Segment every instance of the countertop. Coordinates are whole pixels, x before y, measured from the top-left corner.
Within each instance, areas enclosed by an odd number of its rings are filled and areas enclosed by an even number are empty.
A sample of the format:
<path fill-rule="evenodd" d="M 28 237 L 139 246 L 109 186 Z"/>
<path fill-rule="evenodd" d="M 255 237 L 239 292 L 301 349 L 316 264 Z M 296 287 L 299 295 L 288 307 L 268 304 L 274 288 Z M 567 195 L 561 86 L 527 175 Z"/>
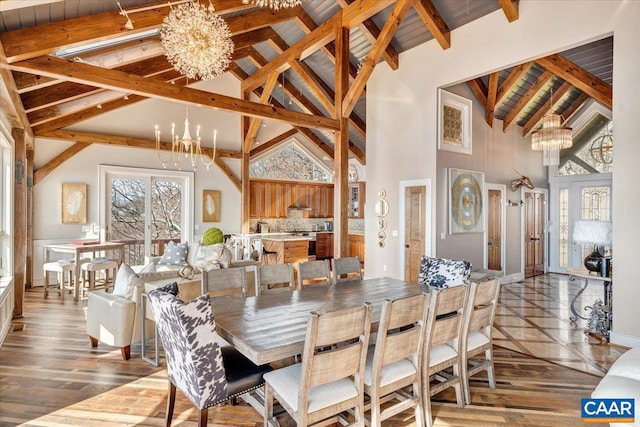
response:
<path fill-rule="evenodd" d="M 297 236 L 289 234 L 289 235 L 285 234 L 281 234 L 279 235 L 268 235 L 262 238 L 262 240 L 281 241 L 294 241 L 303 240 L 305 241 L 314 240 L 316 239 L 308 236 Z"/>

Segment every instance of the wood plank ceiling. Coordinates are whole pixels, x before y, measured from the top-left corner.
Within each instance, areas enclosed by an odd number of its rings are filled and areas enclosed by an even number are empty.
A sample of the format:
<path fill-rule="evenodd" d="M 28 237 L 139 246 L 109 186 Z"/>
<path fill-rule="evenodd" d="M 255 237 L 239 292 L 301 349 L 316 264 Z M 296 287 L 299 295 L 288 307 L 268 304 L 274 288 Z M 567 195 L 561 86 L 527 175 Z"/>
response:
<path fill-rule="evenodd" d="M 255 7 L 246 0 L 214 0 L 216 11 L 225 19 L 233 35 L 235 53 L 228 71 L 241 80 L 242 91 L 255 93 L 260 102 L 216 94 L 186 86 L 186 79 L 172 68 L 164 56 L 157 31 L 169 10 L 166 3 L 150 3 L 146 0 L 121 0 L 122 7 L 129 10 L 154 6 L 131 14 L 135 30 L 125 28 L 126 18 L 120 14 L 115 1 L 89 0 L 40 0 L 23 7 L 17 2 L 6 2 L 0 10 L 0 64 L 6 95 L 12 105 L 13 123 L 40 137 L 73 141 L 77 143 L 33 175 L 36 183 L 66 159 L 93 143 L 100 143 L 149 148 L 155 148 L 155 141 L 128 135 L 109 135 L 65 129 L 73 124 L 148 98 L 162 99 L 239 113 L 251 119 L 244 141 L 234 150 L 220 150 L 217 163 L 240 189 L 240 180 L 232 174 L 220 158 L 242 158 L 242 151 L 256 154 L 298 133 L 332 158 L 335 134 L 340 128 L 340 117 L 348 118 L 350 155 L 366 163 L 366 83 L 376 64 L 384 60 L 393 70 L 402 65 L 398 54 L 434 37 L 444 50 L 451 46 L 450 31 L 473 20 L 501 9 L 508 22 L 518 20 L 518 0 L 345 0 L 304 0 L 301 6 L 276 12 Z M 487 122 L 491 127 L 495 119 L 502 120 L 504 131 L 514 125 L 522 126 L 524 138 L 540 125 L 542 117 L 550 108 L 568 118 L 591 97 L 611 109 L 612 101 L 612 42 L 611 37 L 571 51 L 553 55 L 466 82 L 485 109 Z M 256 138 L 261 120 L 274 120 L 291 124 L 294 128 L 258 147 Z M 349 86 L 336 109 L 335 64 L 342 59 L 348 62 Z M 340 25 L 349 28 L 349 52 L 342 52 L 336 36 Z"/>

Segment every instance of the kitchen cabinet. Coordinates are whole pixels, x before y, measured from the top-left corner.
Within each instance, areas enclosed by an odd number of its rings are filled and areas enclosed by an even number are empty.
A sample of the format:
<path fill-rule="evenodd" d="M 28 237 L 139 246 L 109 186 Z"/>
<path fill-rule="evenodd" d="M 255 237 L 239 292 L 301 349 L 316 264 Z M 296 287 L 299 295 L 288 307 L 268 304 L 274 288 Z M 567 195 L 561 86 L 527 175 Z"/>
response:
<path fill-rule="evenodd" d="M 364 265 L 364 235 L 356 234 L 349 234 L 347 242 L 347 256 L 350 257 L 358 256 L 360 260 L 361 265 Z"/>
<path fill-rule="evenodd" d="M 289 208 L 307 209 L 305 217 L 314 218 L 333 218 L 333 185 L 321 183 L 300 183 L 288 181 L 260 180 L 252 180 L 250 184 L 250 204 L 249 211 L 251 219 L 274 218 L 287 218 Z"/>
<path fill-rule="evenodd" d="M 364 218 L 365 188 L 365 182 L 356 182 L 348 184 L 349 192 L 349 204 L 347 212 L 349 218 Z"/>
<path fill-rule="evenodd" d="M 316 236 L 316 259 L 320 260 L 325 259 L 329 259 L 333 257 L 334 235 L 330 232 L 318 232 Z"/>
<path fill-rule="evenodd" d="M 309 242 L 308 239 L 296 239 L 287 240 L 263 238 L 262 242 L 265 250 L 269 251 L 276 252 L 276 259 L 278 264 L 290 263 L 296 266 L 298 262 L 306 262 L 308 259 L 308 246 Z"/>

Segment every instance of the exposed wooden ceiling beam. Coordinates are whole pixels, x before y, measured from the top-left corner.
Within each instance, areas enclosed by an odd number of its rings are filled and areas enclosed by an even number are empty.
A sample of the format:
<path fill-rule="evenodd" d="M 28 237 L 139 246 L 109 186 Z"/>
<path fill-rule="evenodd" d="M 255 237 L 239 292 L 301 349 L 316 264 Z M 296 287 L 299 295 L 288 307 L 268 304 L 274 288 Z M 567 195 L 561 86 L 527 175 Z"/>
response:
<path fill-rule="evenodd" d="M 579 96 L 562 112 L 562 116 L 564 120 L 564 124 L 568 122 L 580 107 L 586 103 L 590 99 L 591 98 L 582 91 Z"/>
<path fill-rule="evenodd" d="M 489 127 L 493 128 L 493 121 L 497 95 L 499 75 L 498 71 L 489 75 L 487 96 L 486 111 L 486 121 Z"/>
<path fill-rule="evenodd" d="M 549 81 L 553 78 L 553 74 L 548 71 L 544 71 L 537 80 L 518 101 L 514 107 L 507 112 L 503 121 L 503 132 L 506 132 L 511 125 L 515 122 L 528 104 Z"/>
<path fill-rule="evenodd" d="M 336 120 L 275 108 L 257 103 L 187 87 L 181 87 L 150 78 L 144 78 L 114 70 L 104 69 L 85 64 L 63 60 L 58 58 L 48 56 L 35 58 L 17 63 L 11 64 L 12 68 L 19 71 L 33 72 L 56 78 L 62 78 L 79 83 L 92 85 L 109 89 L 188 104 L 194 104 L 225 111 L 235 112 L 253 117 L 266 118 L 293 124 L 300 126 L 337 130 L 339 126 Z"/>
<path fill-rule="evenodd" d="M 380 29 L 374 21 L 370 18 L 362 22 L 359 27 L 362 32 L 369 40 L 371 44 L 374 44 L 380 35 Z M 383 57 L 392 70 L 397 70 L 399 66 L 399 57 L 398 53 L 392 45 L 388 45 L 383 53 Z M 349 5 L 354 0 L 337 0 L 337 3 L 343 8 Z"/>
<path fill-rule="evenodd" d="M 36 136 L 40 136 L 44 132 L 56 129 L 63 128 L 99 115 L 111 111 L 115 110 L 124 106 L 128 106 L 148 98 L 137 95 L 129 95 L 127 100 L 121 97 L 102 104 L 102 109 L 98 109 L 94 107 L 88 107 L 65 116 L 59 117 L 41 124 L 33 126 L 33 131 Z"/>
<path fill-rule="evenodd" d="M 534 63 L 533 61 L 525 63 L 513 67 L 511 71 L 507 77 L 504 81 L 500 86 L 497 93 L 496 102 L 496 107 L 502 104 L 506 97 L 512 90 L 516 84 L 520 81 L 523 76 L 527 74 L 529 70 L 533 67 Z"/>
<path fill-rule="evenodd" d="M 28 149 L 33 149 L 34 136 L 26 113 L 15 83 L 12 73 L 7 66 L 7 59 L 5 55 L 2 43 L 0 41 L 0 79 L 4 82 L 0 84 L 0 105 L 7 114 L 9 119 L 12 120 L 12 126 L 23 129 L 25 133 L 25 144 Z"/>
<path fill-rule="evenodd" d="M 288 62 L 294 59 L 303 59 L 310 54 L 316 51 L 321 47 L 334 40 L 337 28 L 343 26 L 350 28 L 371 17 L 385 8 L 395 2 L 395 0 L 357 0 L 335 15 L 270 62 L 267 66 L 259 70 L 247 79 L 243 80 L 243 90 L 248 91 L 252 90 L 263 84 L 266 80 L 268 75 L 274 72 L 280 73 L 289 68 Z"/>
<path fill-rule="evenodd" d="M 243 152 L 250 152 L 255 140 L 261 125 L 262 120 L 257 118 L 251 118 L 248 130 L 244 140 L 243 147 Z M 272 74 L 268 79 L 260 96 L 260 104 L 267 104 L 275 87 L 277 81 L 278 75 Z"/>
<path fill-rule="evenodd" d="M 536 62 L 543 67 L 577 88 L 605 106 L 610 109 L 612 108 L 612 86 L 579 66 L 558 54 L 554 54 L 543 58 L 537 59 Z"/>
<path fill-rule="evenodd" d="M 318 137 L 309 129 L 303 127 L 293 126 L 293 128 L 304 135 L 308 139 L 331 157 L 333 159 L 333 149 Z M 358 159 L 361 164 L 366 165 L 366 154 L 351 142 L 349 142 L 349 147 L 352 154 Z M 247 79 L 247 74 L 236 64 L 230 64 L 229 71 L 240 80 Z M 260 96 L 262 88 L 258 88 L 253 91 L 256 95 Z M 276 100 L 272 100 L 273 104 L 277 107 L 282 107 L 280 103 Z"/>
<path fill-rule="evenodd" d="M 305 34 L 309 34 L 317 28 L 318 26 L 308 14 L 303 13 L 296 17 L 296 21 L 305 33 Z M 332 63 L 335 64 L 336 58 L 336 48 L 334 42 L 330 42 L 325 45 L 320 47 L 320 50 L 325 53 L 325 54 Z M 356 67 L 353 64 L 349 63 L 349 73 L 352 79 L 356 78 L 358 71 Z"/>
<path fill-rule="evenodd" d="M 343 101 L 342 112 L 342 117 L 349 117 L 359 98 L 361 93 L 379 60 L 396 32 L 402 20 L 413 3 L 408 1 L 401 1 L 396 3 L 390 15 L 387 19 L 378 39 L 372 47 L 366 59 L 363 63 L 356 79 L 349 89 Z"/>
<path fill-rule="evenodd" d="M 499 0 L 499 3 L 503 11 L 509 22 L 512 22 L 519 19 L 519 0 Z"/>
<path fill-rule="evenodd" d="M 171 9 L 165 3 L 155 3 L 159 8 L 135 13 L 135 30 L 127 30 L 124 26 L 126 19 L 120 15 L 118 10 L 96 14 L 10 31 L 0 34 L 0 41 L 11 47 L 6 53 L 10 63 L 52 53 L 87 42 L 103 41 L 160 27 Z M 301 7 L 284 9 L 274 12 L 269 9 L 264 9 L 251 13 L 250 17 L 241 15 L 224 18 L 232 34 L 239 34 L 295 18 Z M 227 13 L 253 8 L 253 4 L 245 4 L 240 0 L 215 0 L 216 12 L 223 15 Z M 47 33 L 47 37 L 40 36 Z"/>
<path fill-rule="evenodd" d="M 95 93 L 100 92 L 105 90 L 89 85 L 79 84 L 67 81 L 35 91 L 31 91 L 22 95 L 22 99 L 27 112 L 31 112 L 43 108 L 55 105 Z M 152 76 L 173 70 L 172 66 L 163 56 L 153 58 L 115 68 L 116 70 L 145 77 Z"/>
<path fill-rule="evenodd" d="M 486 110 L 487 102 L 487 96 L 488 90 L 482 79 L 478 78 L 466 82 L 478 100 Z"/>
<path fill-rule="evenodd" d="M 281 134 L 276 136 L 269 140 L 253 148 L 250 152 L 251 157 L 258 155 L 268 150 L 273 147 L 278 145 L 288 140 L 295 135 L 298 134 L 298 129 L 293 128 Z"/>
<path fill-rule="evenodd" d="M 450 31 L 446 23 L 430 0 L 416 0 L 414 3 L 414 8 L 421 19 L 427 27 L 432 35 L 438 42 L 443 49 L 451 48 Z"/>
<path fill-rule="evenodd" d="M 555 111 L 556 106 L 560 104 L 562 98 L 572 87 L 570 83 L 564 82 L 559 89 L 553 92 L 553 94 L 555 97 L 554 102 L 547 107 L 547 103 L 541 104 L 539 108 L 535 112 L 523 127 L 523 138 L 526 138 L 537 126 L 546 114 L 552 111 Z"/>
<path fill-rule="evenodd" d="M 71 130 L 58 129 L 49 131 L 41 132 L 38 136 L 43 138 L 82 142 L 90 144 L 94 143 L 118 146 L 123 146 L 147 149 L 156 149 L 156 140 L 123 136 Z M 243 154 L 238 151 L 222 149 L 216 149 L 216 157 L 226 158 L 241 159 Z M 209 156 L 213 155 L 211 147 L 202 147 L 203 153 Z M 161 149 L 171 151 L 171 143 L 165 142 L 161 144 Z"/>
<path fill-rule="evenodd" d="M 44 77 L 37 75 L 29 73 L 25 73 L 14 71 L 13 74 L 15 82 L 17 89 L 20 94 L 33 90 L 41 89 L 42 88 L 59 83 L 59 80 L 47 77 Z"/>
<path fill-rule="evenodd" d="M 44 165 L 33 172 L 33 184 L 36 185 L 52 172 L 59 166 L 79 152 L 91 145 L 91 143 L 85 142 L 77 142 L 56 156 Z"/>

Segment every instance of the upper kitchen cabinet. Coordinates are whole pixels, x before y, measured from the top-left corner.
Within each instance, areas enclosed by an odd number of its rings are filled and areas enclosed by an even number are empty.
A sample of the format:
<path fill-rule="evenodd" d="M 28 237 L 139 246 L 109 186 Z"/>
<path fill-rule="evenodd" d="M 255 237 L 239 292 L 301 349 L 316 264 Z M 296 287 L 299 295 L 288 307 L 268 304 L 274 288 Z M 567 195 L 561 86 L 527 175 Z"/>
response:
<path fill-rule="evenodd" d="M 365 188 L 365 182 L 355 182 L 353 183 L 349 183 L 349 195 L 348 218 L 364 218 Z"/>
<path fill-rule="evenodd" d="M 307 211 L 306 218 L 333 218 L 333 184 L 319 183 L 304 183 L 288 181 L 281 181 L 252 179 L 250 185 L 250 218 L 254 219 L 269 218 L 287 218 L 289 209 L 299 209 Z"/>

